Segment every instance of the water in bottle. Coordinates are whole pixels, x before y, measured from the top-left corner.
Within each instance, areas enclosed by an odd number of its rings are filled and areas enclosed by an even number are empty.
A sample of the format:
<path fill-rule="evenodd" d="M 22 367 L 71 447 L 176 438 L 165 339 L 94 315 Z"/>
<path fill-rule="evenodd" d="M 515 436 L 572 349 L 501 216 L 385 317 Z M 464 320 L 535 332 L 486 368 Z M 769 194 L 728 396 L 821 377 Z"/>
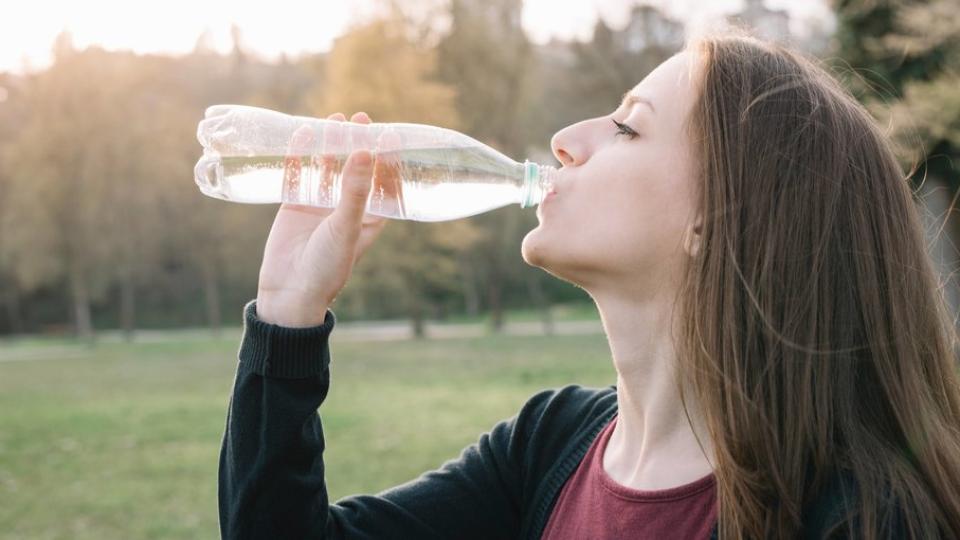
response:
<path fill-rule="evenodd" d="M 247 203 L 273 203 L 282 202 L 332 208 L 339 202 L 342 169 L 351 150 L 370 150 L 374 159 L 373 185 L 365 209 L 369 213 L 390 218 L 423 221 L 439 221 L 463 218 L 514 203 L 527 207 L 539 204 L 550 188 L 556 173 L 554 168 L 529 162 L 519 163 L 466 135 L 449 129 L 418 124 L 387 123 L 361 124 L 294 116 L 259 108 L 234 105 L 218 105 L 208 109 L 198 128 L 198 138 L 205 151 L 195 168 L 195 180 L 203 194 L 226 200 Z"/>

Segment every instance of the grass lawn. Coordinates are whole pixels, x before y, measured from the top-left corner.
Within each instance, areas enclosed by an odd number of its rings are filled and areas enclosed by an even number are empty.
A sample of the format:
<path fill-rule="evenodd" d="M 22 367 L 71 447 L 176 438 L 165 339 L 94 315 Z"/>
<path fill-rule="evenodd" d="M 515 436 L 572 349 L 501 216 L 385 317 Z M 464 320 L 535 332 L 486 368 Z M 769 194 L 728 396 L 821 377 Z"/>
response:
<path fill-rule="evenodd" d="M 33 360 L 0 362 L 0 539 L 88 539 L 218 538 L 216 487 L 217 459 L 234 372 L 239 336 L 231 334 L 223 339 L 141 344 L 101 343 L 92 348 L 31 341 Z M 456 456 L 496 422 L 517 412 L 525 400 L 539 389 L 577 383 L 595 387 L 614 383 L 614 374 L 604 336 L 496 337 L 418 342 L 338 343 L 333 331 L 331 392 L 321 410 L 327 437 L 327 479 L 332 501 L 352 493 L 372 493 L 412 478 Z"/>

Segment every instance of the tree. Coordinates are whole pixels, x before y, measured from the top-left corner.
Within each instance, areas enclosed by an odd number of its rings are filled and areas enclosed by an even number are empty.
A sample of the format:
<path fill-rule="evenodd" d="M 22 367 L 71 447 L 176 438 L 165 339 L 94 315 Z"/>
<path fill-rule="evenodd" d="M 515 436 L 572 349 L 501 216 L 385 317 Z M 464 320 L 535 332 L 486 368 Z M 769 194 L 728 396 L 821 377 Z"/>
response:
<path fill-rule="evenodd" d="M 408 23 L 395 12 L 382 19 L 354 28 L 336 41 L 327 61 L 326 86 L 311 99 L 314 115 L 323 116 L 335 111 L 350 112 L 364 110 L 377 122 L 403 121 L 454 127 L 459 123 L 454 104 L 454 92 L 450 87 L 433 79 L 436 63 L 435 52 L 411 41 L 406 31 Z M 457 268 L 454 262 L 458 251 L 468 249 L 478 234 L 470 220 L 460 220 L 439 225 L 398 221 L 389 224 L 376 245 L 356 267 L 351 287 L 344 293 L 344 303 L 351 304 L 349 298 L 370 298 L 395 300 L 412 321 L 414 333 L 418 337 L 424 334 L 423 322 L 429 307 L 428 296 L 437 289 L 447 291 L 454 287 Z M 370 302 L 353 300 L 353 304 L 367 306 Z"/>
<path fill-rule="evenodd" d="M 883 119 L 895 122 L 895 135 L 908 146 L 904 148 L 903 157 L 913 162 L 926 161 L 926 172 L 950 182 L 954 189 L 960 186 L 956 168 L 951 164 L 960 154 L 955 133 L 960 120 L 955 89 L 960 72 L 960 20 L 956 19 L 957 0 L 864 2 L 860 0 L 837 0 L 835 4 L 840 25 L 837 33 L 838 55 L 857 71 L 858 77 L 848 80 L 850 88 Z M 891 101 L 893 117 L 885 115 L 887 101 Z"/>
<path fill-rule="evenodd" d="M 172 285 L 179 301 L 203 315 L 188 314 L 187 321 L 192 324 L 203 323 L 217 336 L 225 320 L 221 307 L 225 300 L 247 299 L 255 295 L 258 271 L 265 241 L 276 208 L 231 203 L 203 196 L 191 179 L 193 167 L 200 155 L 200 147 L 195 136 L 197 124 L 207 106 L 219 103 L 243 103 L 283 110 L 300 104 L 310 76 L 292 73 L 296 68 L 290 65 L 272 66 L 258 62 L 243 52 L 240 30 L 232 29 L 234 48 L 227 58 L 198 51 L 179 62 L 171 62 L 166 78 L 172 85 L 164 90 L 172 97 L 158 119 L 160 131 L 155 147 L 165 163 L 156 166 L 164 172 L 166 181 L 159 200 L 160 222 L 166 224 L 164 254 L 159 265 L 170 269 L 182 281 Z"/>
<path fill-rule="evenodd" d="M 118 57 L 114 55 L 110 62 L 122 62 L 122 70 L 125 81 L 113 105 L 115 122 L 108 147 L 90 149 L 91 153 L 109 159 L 109 167 L 103 172 L 111 176 L 107 193 L 107 216 L 115 233 L 105 239 L 110 245 L 112 264 L 102 272 L 111 277 L 118 294 L 118 309 L 120 326 L 126 339 L 131 340 L 137 323 L 137 292 L 152 282 L 157 282 L 170 224 L 163 219 L 162 202 L 168 200 L 171 184 L 182 180 L 187 184 L 189 167 L 183 167 L 175 157 L 177 146 L 190 139 L 194 108 L 183 91 L 177 88 L 176 65 L 166 57 Z"/>
<path fill-rule="evenodd" d="M 141 313 L 154 324 L 206 324 L 216 331 L 222 325 L 221 303 L 250 297 L 255 290 L 261 252 L 249 246 L 263 245 L 274 209 L 216 201 L 200 194 L 192 180 L 193 166 L 201 152 L 194 131 L 205 107 L 215 103 L 248 103 L 284 110 L 302 107 L 304 93 L 312 84 L 313 75 L 302 66 L 316 59 L 274 66 L 245 55 L 239 46 L 242 37 L 234 31 L 235 48 L 228 57 L 205 50 L 201 39 L 196 52 L 185 57 L 143 56 L 94 48 L 76 51 L 68 33 L 59 35 L 54 45 L 54 65 L 34 75 L 0 77 L 8 99 L 0 104 L 0 298 L 10 327 L 33 318 L 42 324 L 59 324 L 51 309 L 63 309 L 58 303 L 70 304 L 66 313 L 78 335 L 92 339 L 95 321 L 110 324 L 116 319 L 129 340 Z"/>
<path fill-rule="evenodd" d="M 97 269 L 110 256 L 104 242 L 98 242 L 110 233 L 103 217 L 107 182 L 102 154 L 88 151 L 91 147 L 103 145 L 114 121 L 111 107 L 112 97 L 100 85 L 110 88 L 116 77 L 94 52 L 81 54 L 70 50 L 65 43 L 67 39 L 59 39 L 56 51 L 56 62 L 50 69 L 33 80 L 29 94 L 31 115 L 19 137 L 11 147 L 13 177 L 19 197 L 14 220 L 29 232 L 29 237 L 22 240 L 20 245 L 33 244 L 18 257 L 18 274 L 22 279 L 46 280 L 61 276 L 67 280 L 72 303 L 71 315 L 78 337 L 93 339 L 93 328 L 90 307 L 91 301 L 102 294 L 106 281 Z M 36 249 L 36 244 L 47 245 L 51 249 Z"/>
<path fill-rule="evenodd" d="M 0 75 L 0 91 L 4 97 L 0 101 L 0 301 L 4 306 L 8 330 L 15 335 L 23 330 L 20 298 L 24 291 L 15 271 L 17 255 L 13 239 L 18 232 L 18 225 L 12 218 L 11 210 L 15 204 L 14 187 L 8 164 L 13 157 L 8 154 L 8 149 L 25 122 L 25 111 L 23 105 L 23 98 L 19 94 L 19 82 L 12 77 Z"/>
<path fill-rule="evenodd" d="M 453 0 L 450 4 L 450 29 L 440 40 L 437 46 L 439 57 L 439 78 L 456 89 L 456 107 L 462 118 L 462 131 L 517 159 L 526 154 L 533 129 L 535 110 L 531 105 L 536 93 L 533 50 L 520 24 L 522 4 L 519 0 L 499 0 L 483 3 Z M 463 289 L 469 305 L 482 297 L 491 315 L 491 331 L 499 331 L 503 324 L 504 296 L 510 282 L 524 283 L 523 274 L 536 271 L 525 265 L 519 255 L 520 240 L 530 225 L 530 211 L 510 206 L 472 218 L 485 234 L 473 250 L 463 253 L 460 261 L 464 282 Z"/>
<path fill-rule="evenodd" d="M 892 128 L 891 135 L 900 143 L 898 149 L 903 163 L 912 173 L 912 179 L 918 187 L 929 180 L 947 185 L 953 194 L 960 189 L 960 92 L 960 20 L 956 16 L 957 0 L 882 0 L 867 2 L 860 0 L 835 0 L 834 5 L 840 22 L 837 34 L 838 55 L 857 71 L 858 76 L 848 79 L 848 85 L 881 121 Z M 952 239 L 960 237 L 960 221 L 948 215 Z"/>
<path fill-rule="evenodd" d="M 9 249 L 17 253 L 14 271 L 19 283 L 29 289 L 64 279 L 71 298 L 71 318 L 78 336 L 92 341 L 94 334 L 92 306 L 116 286 L 121 324 L 129 340 L 134 330 L 137 286 L 150 276 L 163 238 L 158 229 L 157 202 L 167 180 L 180 171 L 172 171 L 160 143 L 170 131 L 165 126 L 177 101 L 174 93 L 164 92 L 157 65 L 128 53 L 111 53 L 98 49 L 70 52 L 62 38 L 58 42 L 55 65 L 29 82 L 27 118 L 15 141 L 8 148 L 13 179 L 12 204 L 2 214 L 20 227 Z"/>

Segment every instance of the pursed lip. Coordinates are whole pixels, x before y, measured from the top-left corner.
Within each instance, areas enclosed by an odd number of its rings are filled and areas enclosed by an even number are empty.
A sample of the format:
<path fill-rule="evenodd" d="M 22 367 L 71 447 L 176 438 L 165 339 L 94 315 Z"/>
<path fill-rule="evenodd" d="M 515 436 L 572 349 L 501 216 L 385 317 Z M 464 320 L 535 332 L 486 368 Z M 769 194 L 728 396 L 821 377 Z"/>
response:
<path fill-rule="evenodd" d="M 548 196 L 557 194 L 557 188 L 555 183 L 551 183 L 544 187 L 546 187 L 546 192 L 545 197 Z"/>
<path fill-rule="evenodd" d="M 552 190 L 546 194 L 541 202 L 537 207 L 536 212 L 538 216 L 542 216 L 543 209 L 547 204 L 551 200 L 556 197 L 556 192 Z"/>
<path fill-rule="evenodd" d="M 546 186 L 546 192 L 541 202 L 538 206 L 543 206 L 547 201 L 552 199 L 556 197 L 558 193 L 556 182 L 556 177 Z"/>
<path fill-rule="evenodd" d="M 563 179 L 561 178 L 564 174 L 564 170 L 561 168 L 556 171 L 554 176 L 550 180 L 545 187 L 548 195 L 554 195 L 558 194 L 558 184 L 563 183 Z"/>

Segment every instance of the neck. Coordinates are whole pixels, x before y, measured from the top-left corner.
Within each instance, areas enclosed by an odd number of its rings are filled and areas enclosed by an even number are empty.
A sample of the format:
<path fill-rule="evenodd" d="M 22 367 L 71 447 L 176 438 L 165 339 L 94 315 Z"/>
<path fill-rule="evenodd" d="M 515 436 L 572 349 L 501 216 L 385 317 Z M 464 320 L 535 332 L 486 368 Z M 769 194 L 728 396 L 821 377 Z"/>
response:
<path fill-rule="evenodd" d="M 674 315 L 672 298 L 655 297 L 631 298 L 623 296 L 621 288 L 619 294 L 601 295 L 592 294 L 597 305 L 610 346 L 617 374 L 618 418 L 603 457 L 604 470 L 618 483 L 637 489 L 664 489 L 689 483 L 711 473 L 712 446 L 706 433 L 700 409 L 691 393 L 685 392 L 686 414 L 681 399 L 677 376 L 678 365 L 670 332 Z"/>

